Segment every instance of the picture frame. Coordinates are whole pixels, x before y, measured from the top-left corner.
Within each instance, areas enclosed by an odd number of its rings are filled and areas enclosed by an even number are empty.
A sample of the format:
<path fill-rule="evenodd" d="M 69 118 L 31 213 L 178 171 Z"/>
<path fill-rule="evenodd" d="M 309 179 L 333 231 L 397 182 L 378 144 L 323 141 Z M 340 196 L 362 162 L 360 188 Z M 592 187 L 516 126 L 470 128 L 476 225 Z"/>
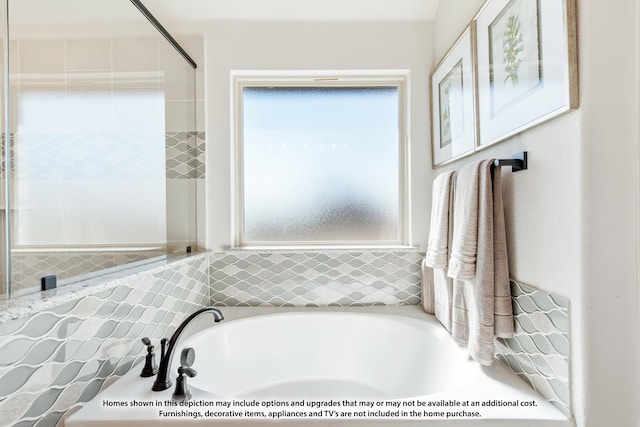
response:
<path fill-rule="evenodd" d="M 476 149 L 480 149 L 498 142 L 578 107 L 577 56 L 577 41 L 575 0 L 488 0 L 474 19 L 476 26 L 477 76 L 479 135 Z"/>
<path fill-rule="evenodd" d="M 430 76 L 432 149 L 432 159 L 433 167 L 442 165 L 474 152 L 477 132 L 474 44 L 474 31 L 475 25 L 473 21 L 465 30 L 436 66 Z"/>

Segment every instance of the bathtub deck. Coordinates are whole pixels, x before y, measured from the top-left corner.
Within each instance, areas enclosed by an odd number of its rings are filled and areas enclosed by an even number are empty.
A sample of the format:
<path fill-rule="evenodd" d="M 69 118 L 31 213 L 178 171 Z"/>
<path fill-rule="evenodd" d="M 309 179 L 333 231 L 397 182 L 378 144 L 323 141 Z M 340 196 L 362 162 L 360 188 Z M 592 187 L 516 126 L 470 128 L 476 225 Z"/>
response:
<path fill-rule="evenodd" d="M 471 386 L 460 390 L 426 396 L 427 400 L 453 399 L 480 400 L 493 399 L 535 401 L 537 406 L 533 408 L 521 408 L 512 411 L 504 408 L 484 408 L 482 419 L 403 419 L 347 418 L 278 419 L 277 425 L 304 426 L 369 426 L 374 425 L 470 427 L 476 426 L 507 427 L 573 427 L 575 424 L 533 390 L 504 365 L 497 361 L 491 368 L 480 368 L 490 381 L 480 388 Z M 150 391 L 153 378 L 139 378 L 139 365 L 98 395 L 80 410 L 65 419 L 65 427 L 181 426 L 186 424 L 224 426 L 265 426 L 273 423 L 269 420 L 259 419 L 208 418 L 199 420 L 186 418 L 159 418 L 159 410 L 166 410 L 165 402 L 170 401 L 172 390 L 154 392 Z M 438 322 L 431 316 L 426 314 L 417 306 L 382 306 L 378 307 L 357 307 L 287 308 L 265 307 L 221 307 L 226 322 L 247 317 L 287 312 L 329 311 L 375 313 L 404 316 L 431 322 Z M 192 387 L 193 401 L 213 402 L 221 398 Z M 109 402 L 129 402 L 133 401 L 153 403 L 154 407 L 119 407 L 109 406 Z M 295 400 L 299 384 L 282 384 L 285 389 L 284 399 Z M 193 325 L 192 333 L 209 326 L 210 321 Z M 345 384 L 327 384 L 329 388 L 344 391 Z M 203 412 L 211 408 L 196 408 Z"/>

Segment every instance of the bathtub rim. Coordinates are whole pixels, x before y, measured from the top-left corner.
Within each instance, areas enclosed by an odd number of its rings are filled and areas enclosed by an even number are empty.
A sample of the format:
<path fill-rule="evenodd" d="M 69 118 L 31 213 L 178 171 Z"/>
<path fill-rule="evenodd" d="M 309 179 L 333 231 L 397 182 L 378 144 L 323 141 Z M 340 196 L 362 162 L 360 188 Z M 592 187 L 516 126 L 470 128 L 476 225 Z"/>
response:
<path fill-rule="evenodd" d="M 142 365 L 143 357 L 139 363 L 133 366 L 131 370 L 97 395 L 82 407 L 67 414 L 63 419 L 68 427 L 101 426 L 128 426 L 132 422 L 137 426 L 156 426 L 159 420 L 150 418 L 141 412 L 122 415 L 118 412 L 105 410 L 99 403 L 100 398 L 120 398 L 123 393 L 131 394 L 144 400 L 171 398 L 172 389 L 159 393 L 151 392 L 150 383 L 139 377 L 139 370 Z M 397 420 L 397 425 L 417 426 L 422 425 L 450 427 L 466 426 L 553 427 L 575 427 L 575 420 L 567 417 L 532 389 L 500 360 L 496 359 L 494 364 L 500 376 L 509 371 L 509 376 L 516 379 L 541 401 L 545 403 L 544 414 L 524 417 L 495 417 L 491 416 L 480 419 L 461 419 Z M 339 306 L 309 307 L 238 306 L 234 307 L 217 306 L 222 312 L 226 321 L 251 318 L 258 316 L 288 312 L 347 312 L 397 315 L 425 321 L 442 328 L 435 316 L 425 313 L 421 306 L 407 305 L 397 306 L 365 306 L 343 307 Z M 389 423 L 394 421 L 380 419 L 355 418 L 342 420 L 336 426 L 372 425 Z M 187 338 L 209 326 L 211 322 L 207 325 L 191 325 L 180 344 L 178 350 L 182 347 Z M 235 421 L 221 419 L 215 421 L 212 425 L 226 426 L 237 425 Z M 246 426 L 262 426 L 271 424 L 262 420 L 247 420 Z M 281 425 L 299 425 L 299 419 L 282 419 Z M 308 425 L 326 425 L 327 419 L 311 419 Z M 163 419 L 163 426 L 182 426 L 182 421 L 171 422 Z M 194 398 L 216 399 L 215 395 L 207 394 L 196 396 L 194 393 Z M 477 364 L 478 371 L 488 369 Z M 482 399 L 483 394 L 476 395 Z"/>

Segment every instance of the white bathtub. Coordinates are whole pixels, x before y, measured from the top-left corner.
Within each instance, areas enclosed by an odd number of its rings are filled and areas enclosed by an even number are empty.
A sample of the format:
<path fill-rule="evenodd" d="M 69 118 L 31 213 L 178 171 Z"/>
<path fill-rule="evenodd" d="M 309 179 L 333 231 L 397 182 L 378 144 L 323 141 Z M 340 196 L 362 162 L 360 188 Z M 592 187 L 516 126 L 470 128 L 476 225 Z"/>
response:
<path fill-rule="evenodd" d="M 325 412 L 326 417 L 307 419 L 280 418 L 277 423 L 289 425 L 309 424 L 339 426 L 382 424 L 390 425 L 505 426 L 572 426 L 563 415 L 531 389 L 510 370 L 497 361 L 490 369 L 469 360 L 465 349 L 458 346 L 436 320 L 416 307 L 370 307 L 364 308 L 281 309 L 269 308 L 221 308 L 226 320 L 186 338 L 181 346 L 195 348 L 197 377 L 188 379 L 194 403 L 203 402 L 208 406 L 186 408 L 195 412 L 215 409 L 216 402 L 246 403 L 256 406 L 236 406 L 237 410 L 267 411 L 291 407 L 293 403 L 337 402 L 341 410 L 363 411 L 387 408 L 387 402 L 395 402 L 409 414 L 411 410 L 426 409 L 429 402 L 459 401 L 518 401 L 536 405 L 516 408 L 494 406 L 478 408 L 482 417 L 448 419 L 411 417 L 384 419 L 377 417 L 351 417 L 331 419 L 332 412 Z M 138 367 L 119 380 L 66 420 L 67 427 L 179 425 L 203 423 L 209 425 L 264 425 L 273 421 L 258 418 L 242 419 L 231 417 L 175 418 L 160 416 L 161 407 L 107 407 L 104 402 L 130 400 L 156 402 L 157 406 L 170 399 L 172 391 L 154 392 L 150 391 L 152 380 L 138 377 Z M 372 402 L 372 407 L 345 408 L 346 402 Z M 334 410 L 338 407 L 304 407 L 308 414 L 312 410 Z M 429 410 L 457 409 L 428 407 Z M 181 358 L 176 352 L 174 364 Z"/>
<path fill-rule="evenodd" d="M 184 345 L 196 349 L 197 356 L 207 360 L 198 366 L 198 376 L 189 381 L 192 386 L 224 398 L 288 399 L 297 398 L 332 399 L 399 399 L 426 395 L 451 389 L 467 380 L 472 363 L 441 327 L 435 327 L 429 322 L 399 315 L 325 311 L 321 312 L 300 312 L 273 314 L 232 321 L 199 333 L 186 341 Z"/>

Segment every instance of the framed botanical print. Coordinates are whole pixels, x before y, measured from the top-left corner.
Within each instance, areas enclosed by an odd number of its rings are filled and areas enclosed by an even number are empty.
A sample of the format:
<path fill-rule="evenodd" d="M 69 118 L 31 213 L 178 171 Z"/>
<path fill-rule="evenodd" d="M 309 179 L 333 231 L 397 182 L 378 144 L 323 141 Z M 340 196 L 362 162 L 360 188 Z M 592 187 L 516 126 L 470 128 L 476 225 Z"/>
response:
<path fill-rule="evenodd" d="M 578 107 L 575 0 L 488 0 L 476 18 L 478 106 L 479 126 L 478 149 L 505 139 L 526 129 Z"/>
<path fill-rule="evenodd" d="M 431 76 L 432 142 L 432 151 L 433 167 L 438 166 L 473 152 L 475 147 L 476 131 L 474 61 L 473 52 L 473 23 L 463 33 L 435 68 Z"/>

